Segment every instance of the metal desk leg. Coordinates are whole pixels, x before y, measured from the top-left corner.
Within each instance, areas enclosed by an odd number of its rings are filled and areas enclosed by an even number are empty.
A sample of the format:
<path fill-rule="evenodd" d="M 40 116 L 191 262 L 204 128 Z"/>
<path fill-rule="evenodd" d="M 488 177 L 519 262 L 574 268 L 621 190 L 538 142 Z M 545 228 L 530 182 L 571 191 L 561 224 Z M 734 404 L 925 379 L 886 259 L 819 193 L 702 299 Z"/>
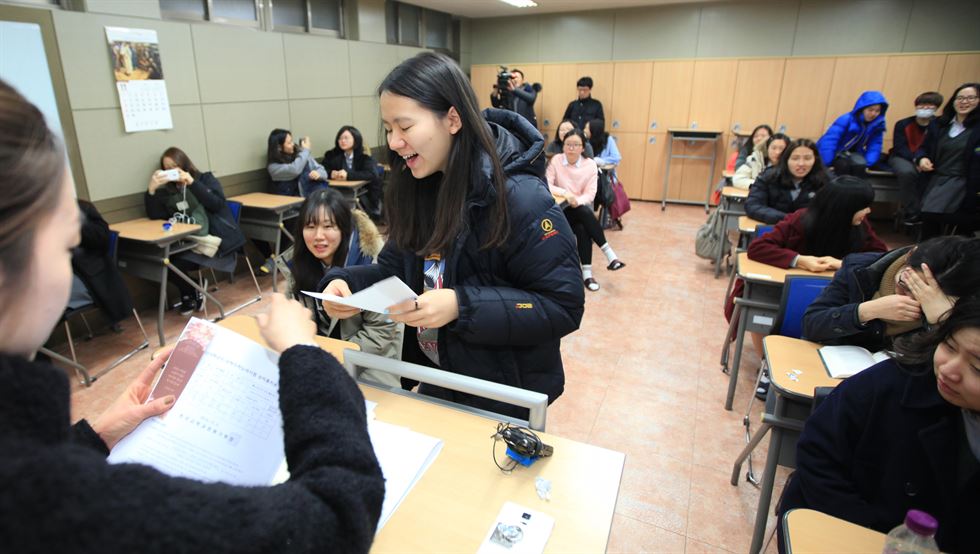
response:
<path fill-rule="evenodd" d="M 705 213 L 709 213 L 710 199 L 714 184 L 713 182 L 715 165 L 716 165 L 717 151 L 718 140 L 716 139 L 712 144 L 713 152 L 711 162 L 711 168 L 709 176 L 708 188 L 705 203 Z M 725 231 L 727 237 L 727 228 Z"/>
<path fill-rule="evenodd" d="M 278 264 L 274 262 L 279 258 L 280 255 L 282 231 L 286 230 L 282 220 L 282 214 L 279 214 L 279 226 L 280 232 L 276 232 L 275 245 L 273 256 L 272 281 L 272 286 L 273 292 L 278 292 L 277 288 L 278 272 Z"/>
<path fill-rule="evenodd" d="M 666 164 L 664 182 L 662 204 L 661 209 L 665 212 L 668 195 L 670 169 L 672 153 L 672 146 L 673 138 L 672 134 L 667 132 L 668 148 L 666 159 Z"/>
<path fill-rule="evenodd" d="M 736 303 L 733 311 L 732 318 L 729 324 L 724 341 L 720 361 L 723 373 L 729 373 L 728 359 L 730 354 L 731 344 L 730 344 L 737 327 L 737 322 L 740 321 L 741 305 Z"/>
<path fill-rule="evenodd" d="M 774 484 L 776 469 L 780 453 L 783 431 L 778 425 L 773 425 L 762 483 L 749 554 L 755 554 L 760 553 L 764 538 Z M 782 412 L 783 398 L 777 394 L 774 412 L 778 417 Z"/>
<path fill-rule="evenodd" d="M 211 301 L 218 307 L 220 315 L 219 320 L 225 318 L 226 316 L 223 306 L 215 297 L 208 292 L 206 288 L 202 286 L 178 269 L 166 259 L 165 266 L 175 273 L 180 278 L 191 285 L 196 290 L 202 294 Z"/>
<path fill-rule="evenodd" d="M 725 406 L 726 410 L 731 411 L 736 388 L 743 346 L 747 323 L 748 313 L 748 309 L 739 312 L 739 318 L 734 356 L 729 373 L 729 383 Z M 750 286 L 746 283 L 746 287 Z"/>
<path fill-rule="evenodd" d="M 770 423 L 763 423 L 740 453 L 734 464 L 730 482 L 734 486 L 738 486 L 739 477 L 743 463 L 749 458 L 755 448 L 772 426 Z"/>
<path fill-rule="evenodd" d="M 722 259 L 724 254 L 725 249 L 724 245 L 729 242 L 727 228 L 729 213 L 725 208 L 724 210 L 725 202 L 724 199 L 717 209 L 721 211 L 720 215 L 722 222 L 721 226 L 723 235 L 722 240 L 724 241 L 720 246 L 715 261 L 714 277 L 716 278 L 720 275 Z"/>
<path fill-rule="evenodd" d="M 160 347 L 165 346 L 164 323 L 164 318 L 166 302 L 168 270 L 170 250 L 170 246 L 168 243 L 164 248 L 161 268 L 160 289 L 159 294 L 158 309 L 157 326 L 159 343 Z"/>

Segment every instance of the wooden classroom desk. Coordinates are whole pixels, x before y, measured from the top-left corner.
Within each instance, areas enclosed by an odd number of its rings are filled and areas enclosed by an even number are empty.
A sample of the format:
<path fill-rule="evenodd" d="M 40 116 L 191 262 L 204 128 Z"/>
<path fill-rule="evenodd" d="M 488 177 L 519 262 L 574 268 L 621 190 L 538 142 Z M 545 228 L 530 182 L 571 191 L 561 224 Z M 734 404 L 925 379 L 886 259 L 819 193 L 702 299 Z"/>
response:
<path fill-rule="evenodd" d="M 366 186 L 369 181 L 365 180 L 334 180 L 332 179 L 327 181 L 330 187 L 338 190 L 347 198 L 352 208 L 362 208 L 359 201 L 360 197 L 368 192 Z"/>
<path fill-rule="evenodd" d="M 121 269 L 138 277 L 160 283 L 158 304 L 157 327 L 160 346 L 165 345 L 164 326 L 168 273 L 172 272 L 190 284 L 218 306 L 221 317 L 225 317 L 223 306 L 210 293 L 171 264 L 169 259 L 172 255 L 192 249 L 195 243 L 182 240 L 202 228 L 196 224 L 173 223 L 170 231 L 163 231 L 164 220 L 152 220 L 145 217 L 110 225 L 110 229 L 117 232 L 120 240 L 117 264 Z"/>
<path fill-rule="evenodd" d="M 378 420 L 405 427 L 443 440 L 443 447 L 434 462 L 407 496 L 375 539 L 371 552 L 475 552 L 506 500 L 546 513 L 557 520 L 544 552 L 604 552 L 607 544 L 625 459 L 625 454 L 538 432 L 544 442 L 555 448 L 553 457 L 540 459 L 529 468 L 520 467 L 508 475 L 501 473 L 492 460 L 491 445 L 497 422 L 474 414 L 427 402 L 410 393 L 398 394 L 361 383 L 360 387 L 366 398 L 376 403 L 375 416 Z M 218 323 L 263 344 L 256 321 L 252 317 L 235 315 Z M 359 350 L 356 344 L 316 336 L 317 343 L 343 361 L 343 349 Z M 542 500 L 536 495 L 535 478 L 540 476 L 552 482 L 551 501 Z M 504 457 L 504 445 L 499 443 L 498 458 Z"/>
<path fill-rule="evenodd" d="M 722 177 L 726 179 L 731 179 L 734 175 L 734 171 L 728 170 L 727 169 L 722 171 Z"/>
<path fill-rule="evenodd" d="M 729 373 L 730 378 L 725 407 L 729 411 L 734 397 L 746 330 L 767 335 L 778 312 L 783 283 L 787 275 L 823 276 L 833 277 L 834 271 L 814 273 L 801 269 L 783 269 L 749 259 L 747 252 L 738 252 L 736 259 L 736 277 L 743 279 L 744 287 L 742 298 L 745 309 L 736 302 L 737 323 L 735 351 Z M 734 313 L 731 321 L 736 320 Z M 730 333 L 725 340 L 729 341 Z M 726 341 L 724 348 L 729 347 Z"/>
<path fill-rule="evenodd" d="M 283 232 L 292 240 L 296 240 L 283 223 L 297 216 L 299 206 L 304 201 L 303 197 L 256 192 L 236 196 L 228 199 L 242 204 L 242 212 L 239 224 L 243 232 L 248 238 L 267 242 L 273 244 L 273 257 L 278 258 L 281 253 L 281 237 Z M 273 291 L 277 291 L 278 271 L 278 265 L 273 263 L 272 278 Z"/>
<path fill-rule="evenodd" d="M 884 534 L 814 510 L 806 509 L 794 509 L 786 512 L 783 521 L 785 546 L 787 554 L 821 554 L 831 552 L 839 554 L 879 554 L 883 550 L 886 538 Z"/>
<path fill-rule="evenodd" d="M 750 234 L 755 232 L 757 226 L 766 224 L 760 221 L 752 219 L 746 215 L 738 217 L 738 228 L 740 233 L 748 233 Z"/>
<path fill-rule="evenodd" d="M 605 171 L 609 171 L 615 169 L 617 166 L 617 164 L 611 163 L 607 163 L 605 164 L 599 165 L 598 168 Z"/>
<path fill-rule="evenodd" d="M 701 202 L 693 202 L 684 200 L 668 198 L 669 186 L 669 179 L 672 159 L 684 159 L 707 160 L 711 162 L 704 204 L 705 214 L 709 211 L 711 194 L 713 189 L 713 182 L 717 153 L 717 143 L 722 135 L 721 131 L 704 129 L 686 128 L 667 128 L 667 150 L 665 162 L 665 170 L 661 208 L 664 212 L 668 201 L 689 204 L 701 204 Z M 711 156 L 700 155 L 678 154 L 673 154 L 673 144 L 675 140 L 694 142 L 711 143 Z"/>
<path fill-rule="evenodd" d="M 744 215 L 744 202 L 747 197 L 748 191 L 731 186 L 725 186 L 722 190 L 722 196 L 718 209 L 722 220 L 723 240 L 728 240 L 728 232 L 736 227 L 734 218 L 740 216 Z M 714 274 L 716 279 L 720 274 L 721 270 L 721 263 L 723 255 L 723 249 L 719 249 L 718 253 L 715 260 L 715 269 Z"/>
<path fill-rule="evenodd" d="M 732 481 L 736 485 L 741 463 L 767 432 L 771 432 L 765 468 L 762 478 L 750 552 L 758 552 L 762 546 L 771 503 L 777 465 L 796 468 L 796 445 L 805 420 L 811 414 L 814 388 L 824 386 L 835 387 L 843 381 L 830 377 L 817 351 L 819 344 L 788 337 L 771 335 L 764 338 L 764 354 L 769 363 L 771 384 L 761 425 L 733 466 Z"/>

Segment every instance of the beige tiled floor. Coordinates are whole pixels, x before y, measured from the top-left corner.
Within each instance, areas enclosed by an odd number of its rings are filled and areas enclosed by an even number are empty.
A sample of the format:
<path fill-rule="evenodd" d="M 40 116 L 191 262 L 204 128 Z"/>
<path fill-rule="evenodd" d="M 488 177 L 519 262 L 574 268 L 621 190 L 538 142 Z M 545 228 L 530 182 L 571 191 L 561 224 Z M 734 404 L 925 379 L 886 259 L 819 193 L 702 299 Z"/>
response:
<path fill-rule="evenodd" d="M 694 256 L 694 233 L 705 218 L 702 208 L 672 205 L 663 213 L 657 204 L 634 202 L 623 232 L 608 232 L 608 239 L 628 266 L 615 274 L 600 268 L 601 253 L 596 250 L 596 275 L 602 290 L 587 294 L 587 308 L 580 330 L 562 342 L 567 382 L 565 392 L 549 409 L 548 432 L 625 452 L 627 457 L 608 552 L 747 552 L 759 491 L 742 480 L 737 488 L 729 483 L 732 461 L 744 444 L 742 418 L 760 359 L 747 347 L 733 413 L 722 409 L 728 377 L 719 370 L 718 359 L 726 327 L 721 307 L 727 279 L 714 279 L 711 264 Z M 147 350 L 87 388 L 77 388 L 73 395 L 74 417 L 91 417 L 106 407 L 149 359 Z M 134 324 L 127 324 L 127 333 L 79 344 L 80 359 L 96 367 L 118 354 L 126 340 L 135 340 Z M 249 296 L 250 279 L 240 279 L 233 285 L 223 284 L 218 296 L 233 306 Z M 171 312 L 166 319 L 166 335 L 175 338 L 185 319 Z M 757 471 L 761 471 L 767 445 L 764 440 L 754 457 Z M 151 336 L 156 331 L 153 311 L 141 314 Z M 788 472 L 781 468 L 777 476 L 777 497 Z M 246 309 L 243 313 L 262 311 L 264 302 Z M 762 403 L 755 403 L 755 422 Z M 268 276 L 262 286 L 270 287 Z"/>

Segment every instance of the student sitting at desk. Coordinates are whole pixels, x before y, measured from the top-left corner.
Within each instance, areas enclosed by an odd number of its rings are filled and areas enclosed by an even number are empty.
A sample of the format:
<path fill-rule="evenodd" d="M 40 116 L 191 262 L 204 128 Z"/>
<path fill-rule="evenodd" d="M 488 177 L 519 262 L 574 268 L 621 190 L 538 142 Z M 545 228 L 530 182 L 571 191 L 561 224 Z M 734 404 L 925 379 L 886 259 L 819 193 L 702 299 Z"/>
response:
<path fill-rule="evenodd" d="M 352 126 L 346 125 L 339 130 L 335 139 L 335 146 L 323 155 L 323 164 L 331 180 L 368 181 L 365 208 L 372 219 L 378 220 L 381 215 L 382 182 L 378 172 L 379 165 L 372 156 L 365 151 L 362 135 L 359 130 Z"/>
<path fill-rule="evenodd" d="M 892 339 L 905 333 L 921 330 L 928 324 L 935 324 L 951 305 L 951 299 L 980 290 L 980 239 L 950 236 L 930 239 L 916 246 L 900 248 L 884 254 L 872 253 L 858 253 L 847 256 L 831 282 L 807 309 L 803 317 L 803 339 L 829 344 L 850 344 L 863 347 L 873 352 L 890 348 Z"/>
<path fill-rule="evenodd" d="M 565 119 L 561 122 L 556 130 L 555 136 L 554 140 L 548 143 L 545 153 L 549 157 L 563 153 L 562 142 L 566 134 L 573 129 L 577 128 L 573 121 Z M 585 142 L 584 155 L 587 158 L 593 158 L 594 154 L 591 143 Z"/>
<path fill-rule="evenodd" d="M 0 442 L 3 501 L 0 505 L 0 536 L 7 552 L 280 552 L 288 549 L 307 552 L 367 552 L 374 538 L 384 496 L 384 480 L 367 431 L 364 398 L 341 364 L 313 344 L 315 328 L 307 310 L 274 294 L 269 313 L 258 316 L 261 333 L 271 348 L 280 353 L 280 401 L 286 459 L 291 473 L 289 480 L 275 487 L 243 487 L 171 477 L 143 464 L 107 464 L 108 451 L 143 421 L 168 411 L 176 401 L 171 394 L 144 404 L 156 374 L 168 357 L 169 349 L 162 351 L 99 418 L 71 423 L 70 386 L 65 371 L 35 360 L 35 354 L 57 323 L 68 299 L 71 282 L 71 251 L 79 242 L 79 216 L 64 149 L 39 110 L 0 80 L 0 214 L 0 335 Z"/>
<path fill-rule="evenodd" d="M 841 268 L 841 259 L 852 252 L 886 252 L 888 247 L 877 237 L 867 219 L 874 196 L 873 187 L 865 180 L 849 176 L 834 179 L 817 193 L 809 208 L 804 208 L 790 214 L 776 225 L 772 231 L 752 241 L 748 249 L 748 257 L 753 260 L 784 269 L 797 268 L 817 273 Z M 738 279 L 726 304 L 726 316 L 729 320 L 734 310 L 734 299 L 742 294 L 744 283 Z M 762 334 L 749 333 L 756 351 L 762 356 Z M 763 399 L 768 390 L 768 379 L 763 376 L 756 394 Z"/>
<path fill-rule="evenodd" d="M 563 142 L 564 153 L 553 157 L 548 166 L 546 174 L 549 189 L 553 195 L 564 197 L 567 202 L 564 213 L 577 239 L 579 259 L 581 263 L 584 285 L 591 291 L 597 291 L 600 287 L 592 272 L 592 243 L 598 245 L 608 261 L 607 269 L 614 271 L 624 268 L 625 264 L 619 260 L 607 240 L 593 210 L 593 203 L 597 188 L 598 169 L 595 161 L 583 157 L 581 153 L 586 142 L 582 131 L 574 129 L 567 133 Z"/>
<path fill-rule="evenodd" d="M 311 194 L 300 207 L 294 230 L 294 236 L 303 238 L 303 247 L 295 248 L 288 288 L 294 297 L 312 311 L 319 335 L 353 342 L 361 346 L 361 351 L 395 359 L 400 359 L 403 325 L 390 321 L 387 315 L 365 311 L 344 320 L 331 319 L 315 299 L 301 291 L 317 291 L 319 283 L 331 267 L 350 267 L 375 263 L 384 245 L 383 237 L 367 215 L 359 210 L 351 210 L 347 201 L 340 192 L 332 189 L 319 189 Z M 400 388 L 400 380 L 390 374 L 369 369 L 363 373 L 368 379 Z"/>
<path fill-rule="evenodd" d="M 749 155 L 744 163 L 738 166 L 732 178 L 732 185 L 738 189 L 748 190 L 762 172 L 771 167 L 777 166 L 781 155 L 792 140 L 786 134 L 778 133 L 771 136 L 763 142 Z"/>
<path fill-rule="evenodd" d="M 789 213 L 805 207 L 810 203 L 817 191 L 827 183 L 828 177 L 817 151 L 816 145 L 808 139 L 798 139 L 790 143 L 782 154 L 778 165 L 762 172 L 750 188 L 745 207 L 746 213 L 749 217 L 768 224 L 777 223 Z"/>
<path fill-rule="evenodd" d="M 773 134 L 773 130 L 768 124 L 761 124 L 756 127 L 748 138 L 739 149 L 735 162 L 736 169 L 742 166 L 753 152 L 762 149 L 764 152 L 764 146 Z"/>
<path fill-rule="evenodd" d="M 308 137 L 303 137 L 298 144 L 294 142 L 292 134 L 286 129 L 275 129 L 269 134 L 267 153 L 267 169 L 272 181 L 273 193 L 282 195 L 306 197 L 318 187 L 326 186 L 329 175 L 326 169 L 311 156 L 312 145 Z"/>
<path fill-rule="evenodd" d="M 621 162 L 622 157 L 618 149 L 615 138 L 605 132 L 603 119 L 593 119 L 587 123 L 583 131 L 585 136 L 591 146 L 591 150 L 596 153 L 594 157 L 595 163 L 599 166 L 611 165 L 616 166 Z"/>
<path fill-rule="evenodd" d="M 161 155 L 160 168 L 152 175 L 144 201 L 147 216 L 151 219 L 165 219 L 176 218 L 184 222 L 198 224 L 202 228 L 194 234 L 201 237 L 211 237 L 208 244 L 189 252 L 175 255 L 171 261 L 179 269 L 184 272 L 195 270 L 202 264 L 226 271 L 234 271 L 234 253 L 245 244 L 245 237 L 235 220 L 227 204 L 221 184 L 211 172 L 200 172 L 182 149 L 170 147 Z M 182 279 L 177 278 L 171 280 L 181 293 L 181 315 L 187 315 L 201 308 L 202 298 L 198 291 Z M 163 170 L 178 170 L 178 181 L 168 182 Z"/>
<path fill-rule="evenodd" d="M 584 294 L 572 230 L 531 164 L 543 151 L 544 137 L 523 117 L 511 111 L 488 109 L 481 113 L 468 78 L 450 57 L 427 51 L 405 61 L 388 74 L 379 87 L 381 118 L 386 131 L 393 180 L 386 190 L 390 236 L 375 265 L 331 269 L 322 284 L 325 292 L 346 297 L 392 275 L 400 278 L 420 296 L 389 308 L 391 319 L 417 329 L 404 339 L 402 360 L 547 394 L 550 403 L 563 392 L 564 378 L 559 339 L 578 328 L 584 311 Z M 419 392 L 477 408 L 527 418 L 528 410 L 424 384 Z M 347 319 L 359 312 L 346 306 L 324 303 L 324 309 L 331 318 Z"/>
<path fill-rule="evenodd" d="M 852 110 L 838 117 L 831 125 L 817 143 L 822 160 L 825 165 L 833 168 L 836 175 L 845 175 L 864 176 L 867 168 L 875 165 L 880 158 L 884 134 L 886 130 L 885 115 L 889 106 L 883 94 L 878 91 L 865 91 L 859 96 Z"/>
<path fill-rule="evenodd" d="M 937 544 L 943 552 L 962 553 L 977 552 L 977 523 L 980 519 L 980 297 L 975 295 L 958 299 L 946 318 L 931 332 L 903 337 L 894 344 L 901 358 L 885 360 L 841 382 L 807 419 L 797 444 L 796 470 L 787 485 L 778 508 L 780 521 L 788 509 L 811 508 L 884 533 L 902 523 L 909 508 L 925 511 L 938 519 Z M 782 532 L 781 522 L 775 527 Z"/>

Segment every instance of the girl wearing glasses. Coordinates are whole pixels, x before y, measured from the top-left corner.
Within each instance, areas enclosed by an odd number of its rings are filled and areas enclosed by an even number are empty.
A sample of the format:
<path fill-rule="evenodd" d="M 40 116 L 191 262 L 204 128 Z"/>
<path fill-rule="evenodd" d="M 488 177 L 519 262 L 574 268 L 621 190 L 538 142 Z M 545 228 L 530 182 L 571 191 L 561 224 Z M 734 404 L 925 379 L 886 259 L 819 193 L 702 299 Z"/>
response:
<path fill-rule="evenodd" d="M 582 156 L 584 145 L 588 144 L 582 130 L 573 129 L 565 135 L 563 142 L 563 153 L 553 157 L 548 166 L 546 175 L 549 188 L 554 196 L 564 198 L 564 213 L 576 236 L 584 284 L 591 291 L 597 291 L 600 287 L 592 272 L 592 244 L 596 243 L 606 257 L 608 264 L 607 269 L 614 271 L 624 268 L 625 264 L 618 259 L 593 212 L 593 204 L 597 188 L 598 168 L 595 161 Z"/>
<path fill-rule="evenodd" d="M 928 179 L 922 206 L 924 238 L 940 234 L 944 225 L 954 225 L 959 233 L 969 235 L 977 226 L 977 196 L 980 191 L 980 129 L 980 112 L 977 108 L 980 103 L 980 83 L 967 83 L 958 87 L 943 109 L 943 114 L 929 125 L 922 148 L 915 157 L 918 168 Z"/>

